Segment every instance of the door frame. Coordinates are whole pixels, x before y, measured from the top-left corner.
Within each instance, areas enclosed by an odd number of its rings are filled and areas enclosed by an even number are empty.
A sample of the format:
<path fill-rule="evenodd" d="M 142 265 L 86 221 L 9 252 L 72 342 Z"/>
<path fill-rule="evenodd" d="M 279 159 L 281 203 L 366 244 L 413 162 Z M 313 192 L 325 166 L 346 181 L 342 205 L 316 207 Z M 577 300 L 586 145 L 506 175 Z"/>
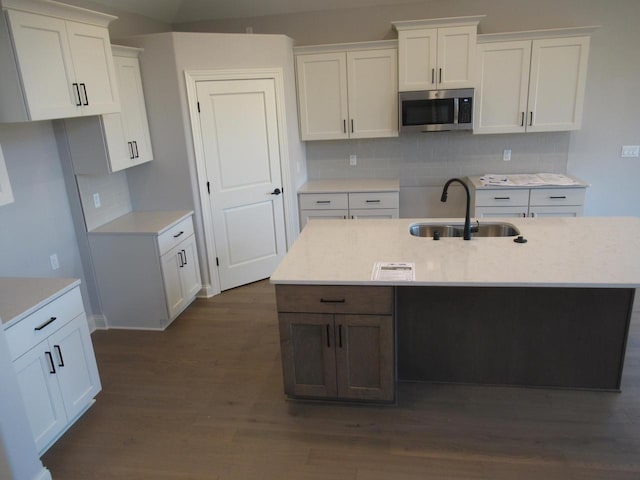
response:
<path fill-rule="evenodd" d="M 286 249 L 290 248 L 292 240 L 296 237 L 295 226 L 296 199 L 293 179 L 290 174 L 290 163 L 287 130 L 284 81 L 284 73 L 282 68 L 272 68 L 246 69 L 194 70 L 184 70 L 185 79 L 194 153 L 196 162 L 196 169 L 206 253 L 206 264 L 211 285 L 207 287 L 207 296 L 218 295 L 221 291 L 220 283 L 216 261 L 217 253 L 213 228 L 211 207 L 206 184 L 206 167 L 197 101 L 196 82 L 264 79 L 273 80 L 275 89 L 278 136 L 280 151 L 280 171 L 282 183 L 284 214 Z"/>

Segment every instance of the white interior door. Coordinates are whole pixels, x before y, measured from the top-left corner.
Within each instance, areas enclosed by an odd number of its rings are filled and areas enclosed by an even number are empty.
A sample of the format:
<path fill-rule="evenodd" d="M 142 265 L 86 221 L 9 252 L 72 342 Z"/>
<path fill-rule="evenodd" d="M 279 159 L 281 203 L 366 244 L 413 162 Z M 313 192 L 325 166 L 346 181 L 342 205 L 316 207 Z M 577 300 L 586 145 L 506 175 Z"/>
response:
<path fill-rule="evenodd" d="M 210 206 L 218 262 L 221 291 L 269 277 L 286 252 L 285 228 L 280 165 L 280 155 L 275 88 L 273 79 L 252 79 L 197 82 L 196 90 L 200 109 L 200 124 L 207 179 L 210 186 Z"/>

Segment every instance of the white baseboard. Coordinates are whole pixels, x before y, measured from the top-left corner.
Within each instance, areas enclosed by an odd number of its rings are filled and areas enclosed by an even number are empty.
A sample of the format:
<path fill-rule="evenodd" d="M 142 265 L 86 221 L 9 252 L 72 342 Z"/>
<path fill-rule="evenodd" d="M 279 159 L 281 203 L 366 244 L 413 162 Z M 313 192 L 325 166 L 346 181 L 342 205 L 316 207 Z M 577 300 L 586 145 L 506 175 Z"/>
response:
<path fill-rule="evenodd" d="M 215 290 L 211 285 L 202 285 L 202 287 L 200 291 L 196 295 L 197 298 L 210 298 L 220 293 L 220 292 Z"/>
<path fill-rule="evenodd" d="M 92 315 L 88 317 L 89 329 L 92 334 L 96 330 L 106 330 L 108 329 L 105 315 Z"/>
<path fill-rule="evenodd" d="M 41 471 L 35 476 L 34 476 L 32 480 L 52 480 L 52 477 L 50 471 L 45 467 L 43 467 Z"/>

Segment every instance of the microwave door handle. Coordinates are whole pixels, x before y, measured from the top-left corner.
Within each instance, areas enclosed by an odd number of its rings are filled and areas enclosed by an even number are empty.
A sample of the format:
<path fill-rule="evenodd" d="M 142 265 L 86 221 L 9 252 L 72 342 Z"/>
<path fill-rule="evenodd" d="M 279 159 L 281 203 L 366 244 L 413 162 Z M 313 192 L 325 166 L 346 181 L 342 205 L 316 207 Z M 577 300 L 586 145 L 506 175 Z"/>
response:
<path fill-rule="evenodd" d="M 453 124 L 456 125 L 460 122 L 458 122 L 459 116 L 459 98 L 457 97 L 453 99 L 454 103 L 454 112 Z"/>

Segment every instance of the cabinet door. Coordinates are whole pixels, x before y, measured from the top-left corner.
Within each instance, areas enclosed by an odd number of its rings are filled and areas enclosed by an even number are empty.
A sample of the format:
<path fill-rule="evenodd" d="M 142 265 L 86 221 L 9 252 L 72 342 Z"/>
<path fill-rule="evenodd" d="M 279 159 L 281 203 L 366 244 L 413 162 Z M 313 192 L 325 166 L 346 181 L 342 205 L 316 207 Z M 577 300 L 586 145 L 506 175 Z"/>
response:
<path fill-rule="evenodd" d="M 348 126 L 350 138 L 361 138 L 390 137 L 398 135 L 397 49 L 383 49 L 377 50 L 353 51 L 347 52 L 348 102 L 348 109 L 350 118 Z"/>
<path fill-rule="evenodd" d="M 527 216 L 528 212 L 528 206 L 507 206 L 503 207 L 476 207 L 474 217 L 477 218 L 522 218 Z"/>
<path fill-rule="evenodd" d="M 185 300 L 182 289 L 180 275 L 181 263 L 181 253 L 177 247 L 161 256 L 162 273 L 168 310 L 170 319 L 174 318 L 180 310 L 182 305 Z"/>
<path fill-rule="evenodd" d="M 473 88 L 475 77 L 475 63 L 477 26 L 472 26 L 438 28 L 437 55 L 438 69 L 436 73 L 438 85 L 437 89 Z"/>
<path fill-rule="evenodd" d="M 531 41 L 516 41 L 482 44 L 478 46 L 478 61 L 477 90 L 474 123 L 474 133 L 505 133 L 524 132 L 529 83 L 529 73 L 531 50 Z"/>
<path fill-rule="evenodd" d="M 386 209 L 383 208 L 379 209 L 349 209 L 349 217 L 352 219 L 361 219 L 365 218 L 374 219 L 395 218 L 399 217 L 398 213 L 398 209 Z"/>
<path fill-rule="evenodd" d="M 572 206 L 568 205 L 560 206 L 535 206 L 531 205 L 529 211 L 529 217 L 575 217 L 582 216 L 584 208 L 582 205 L 576 205 Z"/>
<path fill-rule="evenodd" d="M 179 271 L 180 275 L 180 280 L 182 295 L 186 301 L 190 300 L 197 294 L 201 287 L 201 283 L 196 244 L 194 235 L 189 238 L 184 240 L 179 246 L 179 255 L 182 255 L 181 262 L 181 266 Z"/>
<path fill-rule="evenodd" d="M 73 85 L 76 81 L 69 43 L 64 20 L 13 10 L 6 10 L 10 22 L 16 56 L 30 120 L 40 120 L 80 116 L 82 112 L 76 90 Z"/>
<path fill-rule="evenodd" d="M 404 30 L 398 31 L 399 51 L 398 65 L 399 69 L 399 91 L 433 90 L 437 88 L 437 51 L 438 29 L 426 29 Z"/>
<path fill-rule="evenodd" d="M 87 324 L 86 316 L 83 314 L 76 317 L 49 337 L 49 343 L 55 366 L 59 385 L 68 419 L 72 420 L 85 410 L 90 404 L 101 388 L 94 352 Z"/>
<path fill-rule="evenodd" d="M 13 363 L 28 419 L 31 427 L 37 450 L 41 453 L 47 445 L 57 437 L 67 424 L 67 419 L 57 378 L 57 370 L 53 354 L 46 339 L 17 359 Z"/>
<path fill-rule="evenodd" d="M 336 369 L 337 373 L 338 395 L 341 398 L 368 400 L 393 401 L 395 388 L 393 316 L 355 315 L 335 315 Z"/>
<path fill-rule="evenodd" d="M 79 84 L 84 115 L 95 115 L 120 111 L 120 103 L 108 32 L 106 28 L 73 22 L 66 22 L 67 29 L 75 73 L 76 80 Z"/>
<path fill-rule="evenodd" d="M 133 163 L 137 165 L 152 160 L 153 156 L 143 91 L 138 58 L 124 57 L 114 57 L 118 80 L 118 85 L 120 93 L 123 121 L 127 135 L 127 142 L 132 142 Z"/>
<path fill-rule="evenodd" d="M 349 212 L 348 210 L 343 210 L 338 209 L 334 210 L 300 210 L 300 230 L 311 220 L 316 219 L 347 219 Z"/>
<path fill-rule="evenodd" d="M 533 40 L 532 44 L 531 67 L 528 106 L 527 131 L 532 132 L 573 130 L 580 129 L 581 125 L 590 37 L 573 37 L 575 38 Z"/>
<path fill-rule="evenodd" d="M 347 89 L 346 55 L 342 52 L 333 53 L 300 55 L 296 57 L 300 130 L 302 140 L 344 139 L 348 138 L 347 127 L 348 112 Z"/>
<path fill-rule="evenodd" d="M 279 324 L 284 384 L 285 393 L 294 396 L 316 397 L 321 398 L 335 398 L 337 394 L 333 315 L 327 314 L 279 313 Z"/>

